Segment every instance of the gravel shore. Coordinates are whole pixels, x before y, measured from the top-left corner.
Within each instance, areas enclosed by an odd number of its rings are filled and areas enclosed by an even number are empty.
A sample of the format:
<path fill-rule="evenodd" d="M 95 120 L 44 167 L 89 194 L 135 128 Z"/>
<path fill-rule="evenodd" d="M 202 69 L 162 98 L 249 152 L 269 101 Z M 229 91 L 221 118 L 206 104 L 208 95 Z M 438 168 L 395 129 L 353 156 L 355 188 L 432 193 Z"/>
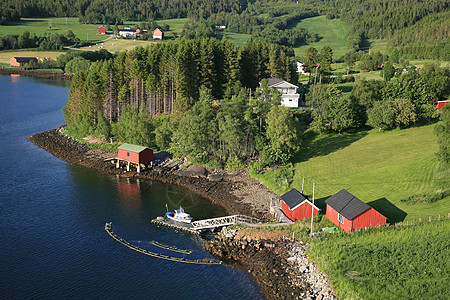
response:
<path fill-rule="evenodd" d="M 189 166 L 183 161 L 169 159 L 152 168 L 146 169 L 140 173 L 132 171 L 128 172 L 123 168 L 118 169 L 108 159 L 117 157 L 117 154 L 98 149 L 91 149 L 86 145 L 64 134 L 63 127 L 32 135 L 30 141 L 57 157 L 74 164 L 125 177 L 132 177 L 159 181 L 165 183 L 179 185 L 191 190 L 224 207 L 229 214 L 241 214 L 255 217 L 263 221 L 273 221 L 269 208 L 271 201 L 280 198 L 277 194 L 249 176 L 245 172 L 225 173 L 207 169 L 200 165 Z M 248 270 L 255 279 L 268 299 L 335 299 L 332 289 L 326 282 L 325 274 L 320 273 L 315 265 L 309 261 L 305 253 L 306 245 L 300 241 L 291 240 L 287 238 L 288 233 L 253 229 L 245 229 L 238 231 L 230 231 L 225 228 L 220 234 L 207 244 L 206 248 L 213 255 L 231 262 L 235 262 L 240 266 Z"/>

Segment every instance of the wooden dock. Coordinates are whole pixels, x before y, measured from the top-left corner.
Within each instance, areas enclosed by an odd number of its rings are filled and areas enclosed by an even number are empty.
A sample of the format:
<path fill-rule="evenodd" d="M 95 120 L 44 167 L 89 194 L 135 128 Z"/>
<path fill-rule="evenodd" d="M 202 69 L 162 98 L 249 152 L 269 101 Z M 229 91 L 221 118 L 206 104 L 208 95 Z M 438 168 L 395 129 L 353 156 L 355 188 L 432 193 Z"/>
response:
<path fill-rule="evenodd" d="M 194 234 L 199 234 L 206 230 L 213 230 L 221 227 L 228 226 L 239 223 L 249 226 L 259 222 L 259 220 L 255 218 L 250 217 L 243 215 L 232 215 L 223 217 L 215 218 L 200 220 L 189 223 L 176 222 L 165 218 L 152 219 L 151 223 L 162 226 L 164 226 L 178 230 L 183 231 Z"/>

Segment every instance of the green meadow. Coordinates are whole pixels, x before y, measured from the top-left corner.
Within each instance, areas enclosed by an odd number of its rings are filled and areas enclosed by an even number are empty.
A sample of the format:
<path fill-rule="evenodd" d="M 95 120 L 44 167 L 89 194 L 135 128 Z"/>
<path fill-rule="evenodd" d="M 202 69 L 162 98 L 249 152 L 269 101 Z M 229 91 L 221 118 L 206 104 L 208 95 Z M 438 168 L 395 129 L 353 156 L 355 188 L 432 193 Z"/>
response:
<path fill-rule="evenodd" d="M 387 217 L 389 222 L 396 222 L 423 219 L 429 216 L 447 215 L 450 211 L 450 196 L 433 203 L 422 203 L 410 204 L 400 201 L 408 197 L 421 193 L 433 193 L 439 190 L 449 189 L 450 181 L 448 170 L 440 169 L 435 154 L 438 149 L 436 137 L 433 132 L 434 124 L 425 126 L 381 132 L 374 130 L 330 135 L 321 137 L 306 135 L 294 163 L 288 172 L 284 169 L 267 171 L 263 174 L 256 174 L 255 177 L 281 195 L 292 188 L 302 189 L 302 179 L 305 178 L 305 194 L 312 195 L 312 187 L 315 182 L 315 197 L 317 205 L 323 209 L 325 200 L 342 189 L 346 189 L 357 197 L 375 208 Z M 290 186 L 284 183 L 291 181 Z"/>
<path fill-rule="evenodd" d="M 319 50 L 325 46 L 331 47 L 333 51 L 333 58 L 335 59 L 343 55 L 347 52 L 347 26 L 339 19 L 327 20 L 325 15 L 316 17 L 304 19 L 298 22 L 293 28 L 297 27 L 304 28 L 311 32 L 318 34 L 320 39 L 317 43 L 308 43 L 297 45 L 294 49 L 296 56 L 303 57 L 309 47 L 314 47 Z"/>
<path fill-rule="evenodd" d="M 347 234 L 331 234 L 321 239 L 313 239 L 308 250 L 309 255 L 328 276 L 329 281 L 337 292 L 337 296 L 344 299 L 449 299 L 450 295 L 449 283 L 450 279 L 450 220 L 444 219 L 439 221 L 425 222 L 412 226 L 396 227 L 392 226 Z"/>
<path fill-rule="evenodd" d="M 12 22 L 7 25 L 0 25 L 0 35 L 2 36 L 10 34 L 19 35 L 26 31 L 30 32 L 31 35 L 36 35 L 40 36 L 46 34 L 57 33 L 62 34 L 66 34 L 69 29 L 82 41 L 97 41 L 105 39 L 105 36 L 98 34 L 98 27 L 101 25 L 89 24 L 81 24 L 78 22 L 78 18 L 73 17 L 63 18 L 22 18 L 22 20 L 17 22 Z"/>

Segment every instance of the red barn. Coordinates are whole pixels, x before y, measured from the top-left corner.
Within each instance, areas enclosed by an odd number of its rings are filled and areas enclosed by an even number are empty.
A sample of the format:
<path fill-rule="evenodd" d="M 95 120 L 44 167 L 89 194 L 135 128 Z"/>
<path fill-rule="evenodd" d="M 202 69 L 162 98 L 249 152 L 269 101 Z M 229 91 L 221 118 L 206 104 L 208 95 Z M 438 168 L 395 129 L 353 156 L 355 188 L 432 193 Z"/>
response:
<path fill-rule="evenodd" d="M 19 67 L 24 65 L 25 64 L 32 62 L 30 61 L 38 62 L 38 58 L 36 57 L 11 57 L 10 62 L 10 66 L 15 66 Z"/>
<path fill-rule="evenodd" d="M 438 111 L 439 110 L 443 108 L 442 107 L 450 102 L 449 100 L 444 100 L 442 101 L 437 101 L 436 107 Z"/>
<path fill-rule="evenodd" d="M 138 164 L 144 163 L 148 163 L 153 161 L 153 150 L 147 147 L 136 145 L 129 144 L 125 143 L 118 147 L 118 153 L 119 159 L 125 160 L 125 161 Z"/>
<path fill-rule="evenodd" d="M 281 196 L 282 202 L 282 210 L 287 217 L 293 221 L 304 219 L 311 218 L 311 215 L 315 216 L 320 209 L 313 204 L 301 193 L 294 188 L 290 191 Z"/>
<path fill-rule="evenodd" d="M 327 205 L 326 210 L 326 217 L 337 226 L 341 228 L 347 233 L 359 228 L 364 228 L 377 226 L 386 224 L 387 218 L 378 212 L 367 204 L 363 202 L 347 191 L 343 189 L 325 201 Z"/>
<path fill-rule="evenodd" d="M 98 29 L 98 33 L 101 34 L 106 34 L 106 28 L 104 26 L 100 26 Z"/>

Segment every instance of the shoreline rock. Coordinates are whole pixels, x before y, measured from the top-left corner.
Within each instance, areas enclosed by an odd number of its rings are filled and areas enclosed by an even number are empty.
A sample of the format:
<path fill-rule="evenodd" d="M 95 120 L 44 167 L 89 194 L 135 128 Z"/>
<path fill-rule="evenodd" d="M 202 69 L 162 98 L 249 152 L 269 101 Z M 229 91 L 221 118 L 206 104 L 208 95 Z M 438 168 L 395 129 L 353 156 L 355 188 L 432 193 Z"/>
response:
<path fill-rule="evenodd" d="M 163 183 L 178 185 L 200 194 L 214 203 L 223 206 L 229 214 L 242 214 L 258 218 L 262 221 L 273 221 L 268 208 L 272 199 L 278 195 L 265 187 L 260 183 L 247 175 L 239 172 L 232 174 L 212 172 L 199 165 L 184 169 L 182 161 L 168 160 L 157 166 L 140 173 L 132 172 L 126 172 L 122 169 L 116 169 L 114 164 L 105 160 L 118 156 L 117 154 L 98 149 L 91 149 L 86 145 L 64 134 L 64 127 L 55 129 L 35 134 L 27 139 L 53 155 L 70 163 L 97 170 L 112 175 L 159 181 Z M 330 287 L 322 283 L 326 278 L 314 265 L 310 263 L 304 253 L 306 246 L 300 241 L 294 241 L 286 238 L 287 232 L 278 232 L 280 236 L 276 236 L 277 232 L 256 229 L 242 229 L 238 232 L 224 228 L 220 234 L 206 244 L 206 249 L 214 256 L 246 268 L 258 284 L 267 299 L 336 299 Z"/>

